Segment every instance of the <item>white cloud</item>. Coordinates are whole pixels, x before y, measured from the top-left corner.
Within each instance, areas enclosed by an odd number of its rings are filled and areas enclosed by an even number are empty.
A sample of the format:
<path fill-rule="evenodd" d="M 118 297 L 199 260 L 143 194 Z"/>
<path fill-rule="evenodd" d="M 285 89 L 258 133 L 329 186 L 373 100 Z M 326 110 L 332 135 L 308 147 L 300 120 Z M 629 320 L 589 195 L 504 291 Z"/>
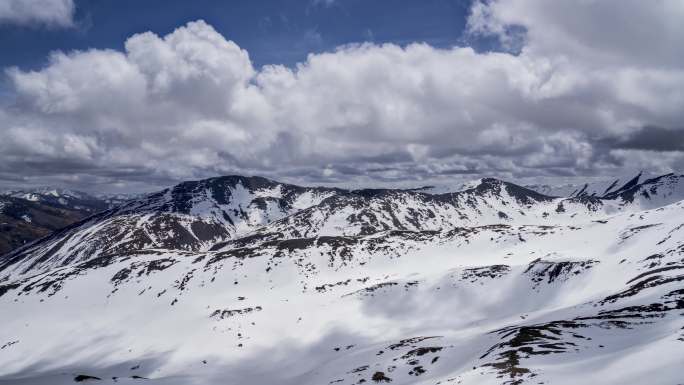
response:
<path fill-rule="evenodd" d="M 0 24 L 4 23 L 25 25 L 30 24 L 42 24 L 50 26 L 55 26 L 68 27 L 73 25 L 73 18 L 75 7 L 73 0 L 2 0 L 0 3 Z"/>
<path fill-rule="evenodd" d="M 681 130 L 684 116 L 684 69 L 676 41 L 683 41 L 679 1 L 658 1 L 655 11 L 638 2 L 577 2 L 575 8 L 539 0 L 475 3 L 469 23 L 471 33 L 491 33 L 506 39 L 513 25 L 522 45 L 519 53 L 479 53 L 468 47 L 439 49 L 423 44 L 401 46 L 365 44 L 341 47 L 333 52 L 314 54 L 294 68 L 275 65 L 254 69 L 246 52 L 202 21 L 190 23 L 163 37 L 147 32 L 130 37 L 123 52 L 100 50 L 53 54 L 47 67 L 37 71 L 10 69 L 7 73 L 15 89 L 18 101 L 4 109 L 6 139 L 0 143 L 0 175 L 29 162 L 34 175 L 53 173 L 57 163 L 66 172 L 119 180 L 161 180 L 189 178 L 231 172 L 253 173 L 310 180 L 356 180 L 366 178 L 415 179 L 474 172 L 504 176 L 612 173 L 642 165 L 653 167 L 653 160 L 640 155 L 630 159 L 631 150 L 608 146 L 606 138 L 628 136 L 649 125 Z M 683 164 L 683 154 L 671 151 L 658 166 L 659 171 Z M 616 17 L 594 17 L 606 13 L 606 3 L 616 9 Z M 629 15 L 645 24 L 635 28 Z"/>
<path fill-rule="evenodd" d="M 531 54 L 549 56 L 561 55 L 591 67 L 602 67 L 608 65 L 681 69 L 684 51 L 677 48 L 684 33 L 684 3 L 678 0 L 643 1 L 639 0 L 585 0 L 554 2 L 542 0 L 495 0 L 487 1 L 477 0 L 473 6 L 474 11 L 469 21 L 471 31 L 497 34 L 504 39 L 514 25 L 526 29 L 525 51 Z"/>

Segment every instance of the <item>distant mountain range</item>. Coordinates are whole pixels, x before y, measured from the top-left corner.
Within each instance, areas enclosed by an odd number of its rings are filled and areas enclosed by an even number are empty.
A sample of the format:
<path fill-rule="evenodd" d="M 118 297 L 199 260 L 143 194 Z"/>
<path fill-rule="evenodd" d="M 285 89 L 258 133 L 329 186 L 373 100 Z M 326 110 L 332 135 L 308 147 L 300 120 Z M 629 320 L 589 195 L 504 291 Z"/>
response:
<path fill-rule="evenodd" d="M 580 186 L 560 197 L 490 177 L 474 181 L 454 191 L 431 189 L 348 189 L 296 186 L 258 177 L 228 176 L 184 183 L 110 207 L 96 206 L 79 220 L 0 257 L 0 314 L 6 314 L 0 334 L 0 384 L 32 384 L 111 383 L 305 385 L 332 384 L 573 384 L 591 381 L 603 384 L 679 384 L 684 347 L 684 175 L 670 174 L 644 180 L 639 176 L 627 180 Z M 56 202 L 13 194 L 3 197 L 56 210 Z M 74 194 L 71 211 L 84 206 Z M 45 194 L 64 199 L 67 193 Z M 16 208 L 11 217 L 23 218 Z"/>
<path fill-rule="evenodd" d="M 133 196 L 118 195 L 110 196 L 106 195 L 96 196 L 81 192 L 68 190 L 47 188 L 40 188 L 28 190 L 13 190 L 0 192 L 0 255 L 9 252 L 15 248 L 47 235 L 86 217 L 113 207 L 135 197 Z"/>

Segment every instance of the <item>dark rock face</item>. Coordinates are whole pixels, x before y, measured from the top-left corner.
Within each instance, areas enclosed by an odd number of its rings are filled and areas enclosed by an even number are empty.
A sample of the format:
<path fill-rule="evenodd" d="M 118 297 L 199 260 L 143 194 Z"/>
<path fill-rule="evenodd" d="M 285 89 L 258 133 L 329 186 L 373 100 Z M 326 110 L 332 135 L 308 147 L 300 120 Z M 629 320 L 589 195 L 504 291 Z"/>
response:
<path fill-rule="evenodd" d="M 551 284 L 555 282 L 568 280 L 570 277 L 582 274 L 586 270 L 591 269 L 598 261 L 589 260 L 583 261 L 577 261 L 557 262 L 545 261 L 541 259 L 537 259 L 529 264 L 524 273 L 529 275 L 531 280 L 534 284 L 535 288 L 544 283 Z"/>
<path fill-rule="evenodd" d="M 461 279 L 472 283 L 487 278 L 491 279 L 495 279 L 504 276 L 510 272 L 510 266 L 504 265 L 493 265 L 489 266 L 485 266 L 473 268 L 464 269 L 461 276 Z"/>
<path fill-rule="evenodd" d="M 373 382 L 380 383 L 387 382 L 387 383 L 392 381 L 391 378 L 387 377 L 384 372 L 382 372 L 378 371 L 373 374 L 372 378 L 371 378 Z"/>

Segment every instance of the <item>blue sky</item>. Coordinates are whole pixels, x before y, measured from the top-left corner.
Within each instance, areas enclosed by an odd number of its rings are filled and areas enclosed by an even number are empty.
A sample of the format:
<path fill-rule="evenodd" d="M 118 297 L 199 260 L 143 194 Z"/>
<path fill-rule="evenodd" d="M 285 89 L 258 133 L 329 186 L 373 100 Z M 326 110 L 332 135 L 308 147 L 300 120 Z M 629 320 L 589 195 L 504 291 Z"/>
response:
<path fill-rule="evenodd" d="M 220 1 L 210 0 L 179 1 L 159 0 L 78 0 L 74 19 L 76 24 L 74 28 L 44 28 L 34 25 L 0 25 L 0 67 L 18 66 L 24 69 L 40 68 L 44 64 L 49 51 L 97 48 L 122 49 L 124 40 L 135 33 L 151 31 L 163 36 L 189 21 L 204 19 L 224 36 L 248 51 L 255 65 L 274 64 L 292 65 L 305 59 L 308 53 L 327 51 L 344 44 L 371 41 L 379 43 L 388 42 L 403 44 L 419 41 L 438 47 L 472 44 L 472 39 L 463 38 L 470 0 L 346 0 L 342 1 L 286 0 L 251 1 L 247 0 Z"/>

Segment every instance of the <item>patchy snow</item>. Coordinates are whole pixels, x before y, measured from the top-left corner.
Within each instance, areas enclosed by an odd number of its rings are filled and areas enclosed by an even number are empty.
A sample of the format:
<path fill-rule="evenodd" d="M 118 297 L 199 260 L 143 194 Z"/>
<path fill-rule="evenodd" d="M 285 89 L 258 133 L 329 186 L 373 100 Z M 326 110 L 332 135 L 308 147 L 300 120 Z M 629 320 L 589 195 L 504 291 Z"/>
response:
<path fill-rule="evenodd" d="M 29 193 L 24 193 L 26 194 L 21 194 L 20 197 L 24 199 L 32 202 L 36 202 L 40 200 L 40 198 L 37 194 Z"/>

